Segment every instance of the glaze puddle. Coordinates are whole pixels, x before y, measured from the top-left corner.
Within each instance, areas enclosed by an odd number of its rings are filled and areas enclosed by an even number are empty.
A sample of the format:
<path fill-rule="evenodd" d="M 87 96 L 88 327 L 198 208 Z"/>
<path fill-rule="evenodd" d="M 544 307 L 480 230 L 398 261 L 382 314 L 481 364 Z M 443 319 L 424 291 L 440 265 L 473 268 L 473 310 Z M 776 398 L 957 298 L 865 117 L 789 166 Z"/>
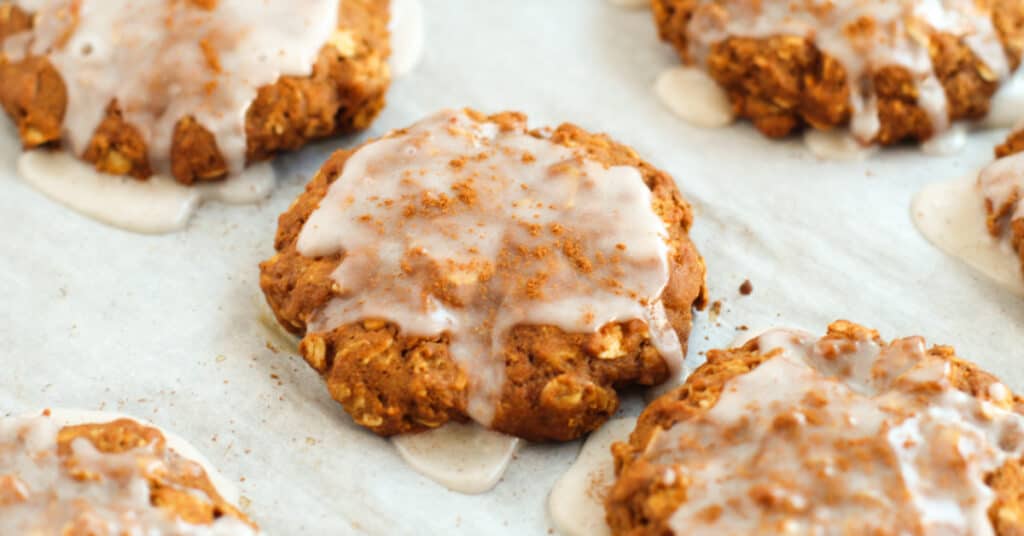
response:
<path fill-rule="evenodd" d="M 606 521 L 603 501 L 608 490 L 614 481 L 614 466 L 610 448 L 613 442 L 627 441 L 636 424 L 636 418 L 618 418 L 610 421 L 587 438 L 573 464 L 554 485 L 548 498 L 548 511 L 555 529 L 563 536 L 605 536 L 611 533 Z"/>
<path fill-rule="evenodd" d="M 822 131 L 814 129 L 806 129 L 803 134 L 803 141 L 809 152 L 820 159 L 840 161 L 857 161 L 864 160 L 877 151 L 877 146 L 861 144 L 854 136 L 844 129 L 840 130 Z"/>
<path fill-rule="evenodd" d="M 473 423 L 465 424 L 452 422 L 436 429 L 421 433 L 396 436 L 390 440 L 408 465 L 423 475 L 453 491 L 468 494 L 483 493 L 493 488 L 502 477 L 522 441 L 518 438 L 492 431 Z"/>
<path fill-rule="evenodd" d="M 999 89 L 993 97 L 990 106 L 989 114 L 978 125 L 983 128 L 1012 128 L 1024 119 L 1024 69 L 1018 69 Z"/>
<path fill-rule="evenodd" d="M 920 144 L 920 148 L 923 153 L 932 156 L 946 156 L 956 154 L 960 152 L 966 144 L 967 140 L 967 127 L 963 124 L 955 124 L 947 130 L 936 135 Z"/>
<path fill-rule="evenodd" d="M 392 0 L 392 16 L 389 26 L 391 34 L 391 54 L 389 61 L 392 76 L 399 77 L 406 75 L 414 69 L 422 57 L 424 40 L 423 6 L 420 0 Z"/>
<path fill-rule="evenodd" d="M 694 67 L 676 66 L 665 70 L 658 77 L 654 85 L 654 92 L 663 103 L 676 115 L 685 121 L 695 126 L 707 128 L 725 127 L 736 119 L 726 93 L 702 70 Z"/>
<path fill-rule="evenodd" d="M 919 231 L 934 245 L 947 254 L 959 259 L 980 273 L 1017 294 L 1024 296 L 1024 283 L 1018 258 L 1008 242 L 991 236 L 986 228 L 986 214 L 983 195 L 977 185 L 977 175 L 971 175 L 953 180 L 930 184 L 915 196 L 911 208 L 912 218 Z"/>
<path fill-rule="evenodd" d="M 648 8 L 650 5 L 650 0 L 607 0 L 612 4 L 617 6 L 626 8 L 635 9 Z"/>
<path fill-rule="evenodd" d="M 128 177 L 108 175 L 98 172 L 91 166 L 65 152 L 40 149 L 24 153 L 18 158 L 17 169 L 23 180 L 51 199 L 89 217 L 112 226 L 139 233 L 150 234 L 167 233 L 183 229 L 199 206 L 205 201 L 217 201 L 233 204 L 255 203 L 268 197 L 276 183 L 272 166 L 266 163 L 250 166 L 240 174 L 215 183 L 192 186 L 185 186 L 168 177 L 154 176 L 144 182 Z"/>

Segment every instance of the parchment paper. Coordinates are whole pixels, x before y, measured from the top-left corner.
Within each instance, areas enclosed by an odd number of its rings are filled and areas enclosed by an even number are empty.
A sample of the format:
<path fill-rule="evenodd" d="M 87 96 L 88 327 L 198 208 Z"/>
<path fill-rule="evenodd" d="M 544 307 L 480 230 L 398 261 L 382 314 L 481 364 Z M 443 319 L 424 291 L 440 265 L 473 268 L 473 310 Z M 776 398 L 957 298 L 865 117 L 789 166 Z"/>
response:
<path fill-rule="evenodd" d="M 387 442 L 357 428 L 327 393 L 318 377 L 266 326 L 267 312 L 257 285 L 257 263 L 271 254 L 276 220 L 331 150 L 359 140 L 333 140 L 277 161 L 281 185 L 271 199 L 257 206 L 207 205 L 184 233 L 153 237 L 129 234 L 83 218 L 34 192 L 13 174 L 13 137 L 5 120 L 0 185 L 0 414 L 18 414 L 50 405 L 121 411 L 151 420 L 189 439 L 226 475 L 239 480 L 244 507 L 270 534 L 544 534 L 549 527 L 544 504 L 552 483 L 568 467 L 580 444 L 525 447 L 495 491 L 474 497 L 451 493 L 407 468 Z M 822 332 L 829 321 L 844 317 L 878 328 L 886 338 L 921 333 L 931 342 L 955 344 L 960 352 L 1001 376 L 1014 390 L 1024 390 L 1024 368 L 1017 357 L 1024 330 L 1024 303 L 929 245 L 912 226 L 908 208 L 913 194 L 928 182 L 960 176 L 988 161 L 1001 132 L 975 134 L 964 152 L 948 158 L 925 157 L 914 147 L 884 151 L 862 163 L 816 161 L 798 141 L 766 141 L 744 122 L 718 131 L 693 128 L 672 117 L 652 96 L 651 85 L 659 71 L 675 62 L 672 52 L 656 38 L 649 12 L 627 10 L 599 0 L 427 0 L 426 55 L 416 71 L 394 84 L 387 108 L 367 136 L 403 126 L 439 108 L 468 105 L 487 111 L 518 109 L 528 112 L 536 125 L 566 121 L 612 134 L 673 175 L 698 212 L 694 240 L 708 262 L 711 296 L 724 302 L 719 318 L 697 316 L 690 356 L 734 339 L 740 324 L 755 328 L 784 324 Z M 639 412 L 640 395 L 629 395 L 623 412 Z M 754 294 L 742 298 L 736 289 L 749 277 Z"/>

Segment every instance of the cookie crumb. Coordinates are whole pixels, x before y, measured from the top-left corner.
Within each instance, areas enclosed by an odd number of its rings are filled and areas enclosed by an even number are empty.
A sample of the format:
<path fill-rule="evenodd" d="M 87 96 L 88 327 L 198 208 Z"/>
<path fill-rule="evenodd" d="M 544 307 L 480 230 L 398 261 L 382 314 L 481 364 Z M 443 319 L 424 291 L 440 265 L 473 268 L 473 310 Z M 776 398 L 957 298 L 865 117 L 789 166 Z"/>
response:
<path fill-rule="evenodd" d="M 709 311 L 709 317 L 711 321 L 715 321 L 718 317 L 721 312 L 722 308 L 722 300 L 715 300 L 711 305 Z"/>

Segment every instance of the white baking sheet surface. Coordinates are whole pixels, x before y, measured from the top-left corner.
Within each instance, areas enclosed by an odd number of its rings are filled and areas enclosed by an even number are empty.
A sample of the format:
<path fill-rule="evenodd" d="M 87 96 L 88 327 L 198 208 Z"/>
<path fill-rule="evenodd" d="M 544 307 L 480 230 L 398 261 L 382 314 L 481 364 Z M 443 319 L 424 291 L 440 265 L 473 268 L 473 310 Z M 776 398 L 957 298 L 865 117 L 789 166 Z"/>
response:
<path fill-rule="evenodd" d="M 266 327 L 267 314 L 257 283 L 257 263 L 271 254 L 276 220 L 329 152 L 359 139 L 331 140 L 276 162 L 282 185 L 270 200 L 255 206 L 207 205 L 184 233 L 145 237 L 103 226 L 55 204 L 22 183 L 13 173 L 16 148 L 6 120 L 0 150 L 0 414 L 19 414 L 49 405 L 121 411 L 151 420 L 191 440 L 226 476 L 237 478 L 246 510 L 271 534 L 545 534 L 550 526 L 544 507 L 550 486 L 571 463 L 580 443 L 524 447 L 495 491 L 477 496 L 455 495 L 407 468 L 389 443 L 357 428 L 328 395 L 319 378 Z M 699 314 L 691 341 L 691 355 L 735 339 L 737 326 L 795 325 L 820 333 L 831 319 L 846 318 L 878 328 L 885 337 L 920 334 L 937 343 L 948 343 L 1002 377 L 1014 390 L 1024 390 L 1024 367 L 1017 358 L 1024 329 L 1024 302 L 927 244 L 910 222 L 909 207 L 913 194 L 928 182 L 959 177 L 988 161 L 1001 132 L 974 134 L 964 152 L 948 158 L 925 157 L 914 147 L 883 151 L 864 162 L 819 162 L 796 140 L 780 142 L 763 139 L 746 123 L 718 130 L 695 129 L 672 117 L 652 95 L 651 85 L 660 71 L 675 62 L 672 52 L 657 40 L 648 11 L 624 9 L 599 0 L 427 0 L 426 54 L 417 69 L 393 86 L 388 107 L 365 138 L 402 126 L 442 107 L 472 106 L 489 112 L 512 108 L 528 112 L 536 125 L 565 121 L 610 133 L 674 176 L 698 213 L 694 239 L 708 262 L 711 296 L 724 302 L 717 320 Z M 639 396 L 632 395 L 623 408 L 628 414 L 640 411 Z M 742 298 L 736 289 L 749 278 L 754 294 Z"/>

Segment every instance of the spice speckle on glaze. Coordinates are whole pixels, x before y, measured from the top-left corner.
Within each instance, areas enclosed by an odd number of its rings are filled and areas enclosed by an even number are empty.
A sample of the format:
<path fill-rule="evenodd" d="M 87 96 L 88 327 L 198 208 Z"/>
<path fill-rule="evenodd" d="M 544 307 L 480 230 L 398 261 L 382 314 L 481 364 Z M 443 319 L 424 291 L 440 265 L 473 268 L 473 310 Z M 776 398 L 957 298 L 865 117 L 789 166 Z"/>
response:
<path fill-rule="evenodd" d="M 681 413 L 677 423 L 645 432 L 648 441 L 632 446 L 644 463 L 628 459 L 619 484 L 637 463 L 635 475 L 664 471 L 651 486 L 682 487 L 681 495 L 665 492 L 677 506 L 667 513 L 666 525 L 675 534 L 805 534 L 822 532 L 936 534 L 994 534 L 989 510 L 997 496 L 987 483 L 988 475 L 1024 454 L 1024 417 L 1015 412 L 1011 391 L 994 381 L 977 396 L 954 387 L 953 367 L 961 367 L 940 349 L 926 350 L 923 338 L 911 337 L 884 344 L 869 330 L 839 321 L 824 338 L 786 329 L 768 331 L 731 357 L 713 356 L 711 366 L 733 371 L 720 386 L 720 394 L 698 410 Z M 616 496 L 611 508 L 629 504 L 628 495 Z M 638 482 L 634 479 L 612 493 L 625 493 Z M 749 362 L 746 351 L 755 351 L 761 358 Z M 693 389 L 701 392 L 708 386 L 694 384 Z"/>
<path fill-rule="evenodd" d="M 170 173 L 170 153 L 178 121 L 189 116 L 210 132 L 231 173 L 239 173 L 246 163 L 246 111 L 260 87 L 276 82 L 282 75 L 309 76 L 322 46 L 329 41 L 338 21 L 338 0 L 264 0 L 256 3 L 244 0 L 221 0 L 212 3 L 171 1 L 135 2 L 128 0 L 79 1 L 63 0 L 20 0 L 18 6 L 34 14 L 34 29 L 6 39 L 3 52 L 14 62 L 28 56 L 46 56 L 66 83 L 67 103 L 63 118 L 65 136 L 75 154 L 83 153 L 111 103 L 116 102 L 126 122 L 139 131 L 148 148 L 150 164 L 158 173 Z"/>
<path fill-rule="evenodd" d="M 517 325 L 553 325 L 567 332 L 595 333 L 609 323 L 639 319 L 645 322 L 652 342 L 674 373 L 682 369 L 681 343 L 668 322 L 660 296 L 669 278 L 667 229 L 652 207 L 652 196 L 636 167 L 600 165 L 578 151 L 517 130 L 503 130 L 495 123 L 474 121 L 464 113 L 449 110 L 360 149 L 349 158 L 342 173 L 304 225 L 298 238 L 299 253 L 313 257 L 343 252 L 344 259 L 333 274 L 337 295 L 311 320 L 309 329 L 318 333 L 370 317 L 395 322 L 403 333 L 419 336 L 450 335 L 452 355 L 470 377 L 469 416 L 485 426 L 491 422 L 504 381 L 504 362 L 499 350 L 509 329 Z"/>
<path fill-rule="evenodd" d="M 222 500 L 200 463 L 181 457 L 159 431 L 129 419 L 75 423 L 67 422 L 68 413 L 51 416 L 49 410 L 38 416 L 0 418 L 0 534 L 87 534 L 97 536 L 144 533 L 155 536 L 233 536 L 254 535 L 258 532 L 244 520 L 244 516 Z"/>

